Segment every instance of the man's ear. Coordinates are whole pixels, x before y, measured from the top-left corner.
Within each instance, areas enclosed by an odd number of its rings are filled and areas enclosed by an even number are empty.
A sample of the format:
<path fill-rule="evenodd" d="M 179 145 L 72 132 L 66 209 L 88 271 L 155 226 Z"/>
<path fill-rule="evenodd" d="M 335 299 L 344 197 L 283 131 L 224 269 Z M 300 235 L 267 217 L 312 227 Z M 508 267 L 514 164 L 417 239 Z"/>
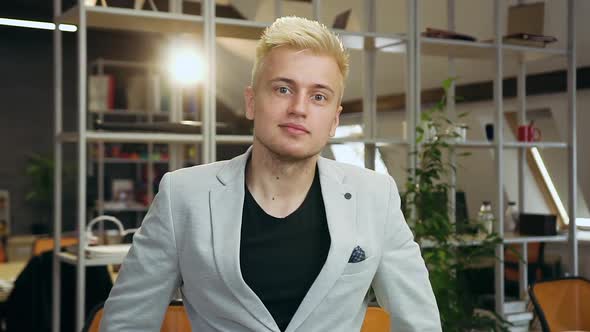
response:
<path fill-rule="evenodd" d="M 255 95 L 254 90 L 252 86 L 247 86 L 244 91 L 245 111 L 246 118 L 250 120 L 254 120 L 255 111 L 254 113 L 255 105 Z"/>
<path fill-rule="evenodd" d="M 341 105 L 337 107 L 338 108 L 334 118 L 330 132 L 330 137 L 334 137 L 335 135 L 336 128 L 338 127 L 339 123 L 339 117 L 343 109 Z"/>

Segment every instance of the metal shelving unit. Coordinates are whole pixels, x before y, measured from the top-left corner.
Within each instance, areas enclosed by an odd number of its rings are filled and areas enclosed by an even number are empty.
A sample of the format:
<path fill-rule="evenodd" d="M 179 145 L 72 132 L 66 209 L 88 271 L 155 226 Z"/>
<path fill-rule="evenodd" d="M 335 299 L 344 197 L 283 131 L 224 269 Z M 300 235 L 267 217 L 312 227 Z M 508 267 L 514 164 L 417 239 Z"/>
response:
<path fill-rule="evenodd" d="M 520 104 L 519 123 L 525 123 L 525 86 L 526 62 L 555 57 L 568 57 L 568 91 L 570 135 L 567 142 L 538 142 L 532 143 L 504 142 L 501 134 L 495 142 L 471 141 L 455 144 L 458 148 L 494 150 L 496 175 L 498 179 L 497 205 L 495 213 L 498 217 L 495 229 L 498 233 L 503 234 L 503 163 L 504 149 L 520 149 L 519 171 L 521 180 L 524 169 L 524 152 L 531 147 L 568 149 L 570 171 L 570 198 L 576 195 L 575 72 L 574 0 L 568 0 L 568 49 L 544 49 L 503 44 L 500 38 L 491 43 L 443 40 L 420 37 L 420 0 L 407 0 L 407 33 L 375 33 L 376 0 L 366 0 L 363 21 L 363 32 L 336 30 L 341 36 L 346 47 L 363 51 L 363 137 L 332 139 L 331 144 L 365 143 L 365 166 L 375 169 L 376 147 L 384 145 L 402 146 L 411 151 L 416 150 L 415 131 L 409 130 L 405 139 L 377 138 L 377 111 L 375 79 L 377 52 L 395 53 L 406 57 L 406 117 L 409 128 L 415 128 L 420 117 L 421 101 L 421 56 L 445 57 L 449 59 L 449 76 L 455 76 L 456 69 L 455 58 L 481 59 L 495 62 L 494 95 L 496 132 L 503 133 L 502 74 L 504 60 L 517 60 L 521 65 L 518 88 Z M 89 130 L 87 126 L 87 32 L 89 28 L 160 33 L 187 33 L 203 36 L 204 60 L 210 68 L 216 68 L 216 37 L 230 37 L 255 40 L 269 23 L 216 17 L 214 0 L 202 0 L 202 16 L 183 14 L 182 0 L 170 0 L 170 12 L 158 12 L 107 7 L 85 6 L 83 0 L 79 0 L 77 5 L 63 12 L 60 0 L 54 0 L 54 22 L 77 24 L 78 94 L 78 120 L 76 132 L 63 132 L 62 35 L 58 29 L 54 30 L 55 136 L 55 206 L 54 213 L 55 227 L 54 238 L 57 244 L 61 239 L 62 224 L 61 219 L 63 144 L 72 142 L 77 147 L 79 180 L 77 188 L 78 202 L 77 211 L 78 229 L 86 229 L 87 213 L 85 208 L 86 188 L 87 145 L 91 142 L 201 144 L 201 160 L 205 163 L 216 161 L 216 144 L 250 144 L 253 137 L 246 135 L 218 135 L 216 131 L 216 70 L 208 70 L 203 85 L 202 134 L 107 132 Z M 87 242 L 81 231 L 77 254 L 60 253 L 58 248 L 54 248 L 53 279 L 54 295 L 60 292 L 60 261 L 74 264 L 77 268 L 75 322 L 78 331 L 84 323 L 85 266 L 117 263 L 121 261 L 86 259 L 84 251 Z M 505 243 L 521 243 L 526 251 L 526 243 L 537 241 L 570 241 L 570 272 L 577 275 L 577 254 L 576 231 L 571 222 L 568 237 L 505 237 Z M 495 267 L 496 309 L 501 315 L 504 301 L 503 264 L 497 262 Z M 502 36 L 500 2 L 506 0 L 489 0 L 494 2 L 495 36 Z M 60 331 L 60 297 L 53 296 L 53 331 Z M 448 30 L 454 30 L 454 0 L 447 0 L 449 15 Z M 575 220 L 576 202 L 572 198 L 567 209 L 571 220 Z M 320 0 L 312 0 L 313 17 L 320 18 Z M 281 0 L 275 0 L 275 16 L 282 16 Z M 497 257 L 503 257 L 503 245 L 498 245 L 496 252 Z M 409 155 L 409 166 L 416 165 L 415 156 Z M 519 197 L 521 207 L 524 201 L 524 193 L 521 186 Z M 454 113 L 454 104 L 450 103 L 448 108 Z"/>
<path fill-rule="evenodd" d="M 502 42 L 501 4 L 502 0 L 493 0 L 494 12 L 495 41 L 489 43 L 461 41 L 421 37 L 416 29 L 420 20 L 418 13 L 420 0 L 415 0 L 409 10 L 410 32 L 417 42 L 408 44 L 416 50 L 408 50 L 410 66 L 410 89 L 409 93 L 412 103 L 409 108 L 413 112 L 411 126 L 415 128 L 420 111 L 420 60 L 412 61 L 412 53 L 417 55 L 418 60 L 422 56 L 448 57 L 449 66 L 448 77 L 456 77 L 456 59 L 475 59 L 485 61 L 493 61 L 495 66 L 494 85 L 494 121 L 497 140 L 490 142 L 477 142 L 449 143 L 461 148 L 474 148 L 493 149 L 497 182 L 496 200 L 497 204 L 495 209 L 496 223 L 494 228 L 497 233 L 504 235 L 504 243 L 496 248 L 496 257 L 504 257 L 504 244 L 517 244 L 521 244 L 524 260 L 520 265 L 520 275 L 521 297 L 526 297 L 528 285 L 526 270 L 527 244 L 531 242 L 568 242 L 570 247 L 569 273 L 573 275 L 578 275 L 578 260 L 576 230 L 575 224 L 577 183 L 576 168 L 576 135 L 575 127 L 576 111 L 575 98 L 576 74 L 574 0 L 567 0 L 567 30 L 568 36 L 567 49 L 541 48 L 506 44 Z M 505 149 L 519 149 L 519 205 L 522 209 L 525 201 L 524 184 L 525 154 L 528 148 L 540 148 L 568 149 L 569 189 L 569 200 L 568 213 L 570 220 L 568 235 L 534 237 L 505 234 L 503 230 L 504 209 L 504 174 L 503 165 Z M 518 124 L 526 124 L 526 64 L 532 61 L 546 60 L 555 57 L 568 58 L 568 94 L 569 136 L 567 142 L 505 142 L 503 136 L 504 131 L 503 82 L 504 61 L 517 61 L 519 65 L 518 84 L 518 97 L 519 103 Z M 504 263 L 496 259 L 495 266 L 495 307 L 498 314 L 503 315 L 504 291 Z M 448 30 L 455 31 L 454 16 L 455 0 L 447 0 Z M 447 104 L 450 114 L 454 114 L 455 105 L 453 100 Z M 417 147 L 409 137 L 411 151 Z M 454 84 L 451 88 L 451 95 L 455 94 Z M 451 155 L 451 162 L 456 163 L 455 156 Z M 416 165 L 416 159 L 411 159 L 411 165 Z M 449 195 L 454 198 L 454 191 Z"/>

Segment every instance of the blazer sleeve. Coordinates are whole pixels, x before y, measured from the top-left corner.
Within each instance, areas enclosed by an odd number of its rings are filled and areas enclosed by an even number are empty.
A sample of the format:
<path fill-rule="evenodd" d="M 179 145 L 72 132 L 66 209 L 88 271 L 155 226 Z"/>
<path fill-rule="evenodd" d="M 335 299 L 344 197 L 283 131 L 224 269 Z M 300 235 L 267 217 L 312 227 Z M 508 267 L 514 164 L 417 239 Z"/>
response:
<path fill-rule="evenodd" d="M 174 293 L 179 286 L 181 280 L 171 208 L 171 177 L 168 172 L 161 180 L 159 189 L 140 228 L 133 237 L 133 243 L 129 252 L 123 263 L 115 284 L 104 307 L 104 315 L 101 321 L 100 332 L 160 331 L 164 314 Z"/>
<path fill-rule="evenodd" d="M 384 234 L 385 234 L 382 256 L 372 284 L 378 303 L 390 314 L 391 322 L 391 331 L 400 332 L 418 331 L 422 332 L 441 331 L 441 323 L 435 297 L 429 279 L 428 273 L 418 245 L 414 240 L 413 235 L 400 209 L 400 198 L 394 180 L 390 177 L 390 188 Z"/>

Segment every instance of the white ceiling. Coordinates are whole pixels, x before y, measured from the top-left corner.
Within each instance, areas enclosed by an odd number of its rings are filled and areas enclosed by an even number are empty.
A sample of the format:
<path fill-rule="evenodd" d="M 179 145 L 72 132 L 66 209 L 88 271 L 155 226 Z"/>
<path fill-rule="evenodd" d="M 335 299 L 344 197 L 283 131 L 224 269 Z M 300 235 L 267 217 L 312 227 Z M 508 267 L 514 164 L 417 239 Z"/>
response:
<path fill-rule="evenodd" d="M 218 79 L 218 95 L 228 106 L 239 112 L 243 109 L 242 88 L 249 80 L 255 45 L 254 41 L 230 39 L 221 39 L 218 43 L 217 55 Z M 471 35 L 480 40 L 490 39 L 493 35 L 494 27 L 493 0 L 455 0 L 456 31 Z M 380 53 L 377 56 L 376 86 L 378 95 L 398 94 L 405 92 L 405 54 Z M 406 0 L 376 0 L 376 26 L 378 32 L 391 33 L 406 33 L 407 19 Z M 350 8 L 352 13 L 346 30 L 362 31 L 365 0 L 322 0 L 320 14 L 322 22 L 331 25 L 336 15 Z M 544 33 L 557 37 L 558 41 L 548 47 L 565 48 L 567 24 L 566 18 L 567 0 L 547 0 L 545 4 Z M 589 30 L 590 0 L 575 0 L 576 7 L 577 59 L 578 67 L 590 65 L 590 37 L 585 33 Z M 495 72 L 493 61 L 456 60 L 458 84 L 491 80 Z M 447 28 L 447 0 L 421 0 L 420 15 L 420 32 L 427 27 Z M 447 58 L 423 56 L 421 63 L 422 67 L 421 84 L 424 89 L 438 87 L 443 80 L 449 76 Z M 230 3 L 250 20 L 269 22 L 274 19 L 274 0 L 223 0 Z M 362 51 L 351 51 L 351 69 L 344 100 L 354 100 L 362 97 Z M 567 61 L 563 58 L 527 63 L 527 72 L 534 73 L 566 68 Z M 283 1 L 283 15 L 294 15 L 313 18 L 311 3 L 301 2 Z M 503 73 L 507 76 L 515 76 L 518 68 L 516 61 L 505 60 Z M 507 8 L 517 1 L 501 0 L 501 22 L 506 22 Z M 524 3 L 540 2 L 537 0 Z"/>

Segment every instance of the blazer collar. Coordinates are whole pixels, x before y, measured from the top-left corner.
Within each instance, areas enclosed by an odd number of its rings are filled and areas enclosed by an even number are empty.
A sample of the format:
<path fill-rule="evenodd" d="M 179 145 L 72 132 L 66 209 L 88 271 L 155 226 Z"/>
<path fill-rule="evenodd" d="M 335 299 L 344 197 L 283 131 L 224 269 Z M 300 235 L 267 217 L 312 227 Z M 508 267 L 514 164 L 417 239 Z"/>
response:
<path fill-rule="evenodd" d="M 223 185 L 227 185 L 231 182 L 236 181 L 241 181 L 243 185 L 245 174 L 245 167 L 252 151 L 252 146 L 250 146 L 245 153 L 230 160 L 221 168 L 217 174 L 217 178 Z M 341 169 L 333 164 L 335 162 L 320 156 L 318 159 L 318 168 L 322 177 L 326 177 L 330 180 L 339 184 L 344 184 L 345 176 Z"/>
<path fill-rule="evenodd" d="M 253 317 L 272 331 L 279 330 L 272 316 L 258 297 L 244 281 L 241 273 L 239 258 L 243 204 L 245 193 L 245 167 L 252 150 L 251 146 L 247 152 L 227 162 L 216 176 L 222 185 L 210 191 L 210 207 L 213 236 L 213 253 L 222 279 L 235 296 L 250 313 Z M 320 157 L 318 163 L 322 193 L 331 240 L 329 252 L 325 263 L 318 276 L 307 293 L 287 328 L 287 332 L 295 331 L 322 301 L 340 276 L 346 265 L 354 247 L 354 235 L 356 231 L 356 194 L 351 186 L 347 185 L 342 170 L 330 160 Z"/>

